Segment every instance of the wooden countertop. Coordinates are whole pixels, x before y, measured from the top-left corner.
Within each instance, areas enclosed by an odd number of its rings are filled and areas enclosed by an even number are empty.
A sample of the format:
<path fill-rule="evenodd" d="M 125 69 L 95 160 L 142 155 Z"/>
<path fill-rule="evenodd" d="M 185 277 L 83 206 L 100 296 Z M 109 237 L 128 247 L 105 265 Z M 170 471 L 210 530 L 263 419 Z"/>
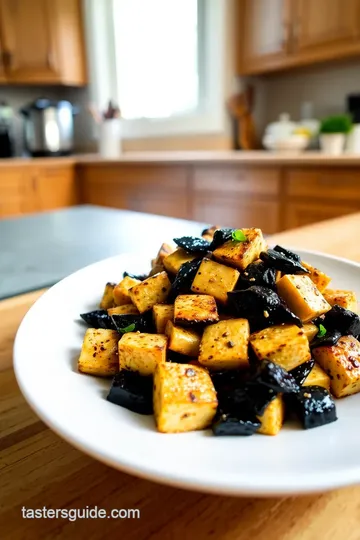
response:
<path fill-rule="evenodd" d="M 360 486 L 310 496 L 262 499 L 221 497 L 190 492 L 159 485 L 115 471 L 76 450 L 48 429 L 29 408 L 20 394 L 11 368 L 12 358 L 12 343 L 18 324 L 31 303 L 40 295 L 42 291 L 0 302 L 0 368 L 4 370 L 0 375 L 0 414 L 1 422 L 0 445 L 0 525 L 1 537 L 7 540 L 64 539 L 95 540 L 116 537 L 131 540 L 177 539 L 260 540 L 358 540 L 360 527 Z M 276 235 L 270 240 L 292 246 L 316 249 L 360 261 L 360 245 L 356 238 L 360 227 L 360 213 Z M 117 520 L 79 520 L 73 523 L 63 519 L 21 519 L 21 508 L 84 508 L 88 506 L 108 509 L 140 509 L 140 519 Z"/>
<path fill-rule="evenodd" d="M 197 151 L 137 152 L 127 152 L 117 159 L 105 159 L 96 154 L 80 154 L 67 157 L 37 158 L 20 158 L 0 159 L 0 168 L 12 166 L 58 166 L 66 164 L 73 165 L 109 165 L 133 163 L 145 164 L 152 163 L 180 164 L 203 163 L 213 163 L 255 165 L 259 166 L 266 165 L 280 166 L 284 165 L 345 166 L 360 166 L 360 155 L 345 154 L 340 156 L 330 156 L 317 151 L 312 151 L 301 153 L 285 153 L 262 151 L 258 151 Z"/>

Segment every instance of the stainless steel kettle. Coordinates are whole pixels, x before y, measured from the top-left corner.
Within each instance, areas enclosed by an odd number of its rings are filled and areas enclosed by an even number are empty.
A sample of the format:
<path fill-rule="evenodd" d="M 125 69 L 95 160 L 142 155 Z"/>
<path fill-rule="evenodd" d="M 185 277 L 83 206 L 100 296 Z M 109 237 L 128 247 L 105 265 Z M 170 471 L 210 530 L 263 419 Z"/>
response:
<path fill-rule="evenodd" d="M 72 153 L 74 142 L 74 124 L 73 120 L 74 116 L 79 111 L 68 101 L 55 101 L 44 98 L 40 98 L 20 110 L 24 118 L 24 141 L 26 150 L 34 157 L 41 156 L 53 156 L 68 155 Z"/>

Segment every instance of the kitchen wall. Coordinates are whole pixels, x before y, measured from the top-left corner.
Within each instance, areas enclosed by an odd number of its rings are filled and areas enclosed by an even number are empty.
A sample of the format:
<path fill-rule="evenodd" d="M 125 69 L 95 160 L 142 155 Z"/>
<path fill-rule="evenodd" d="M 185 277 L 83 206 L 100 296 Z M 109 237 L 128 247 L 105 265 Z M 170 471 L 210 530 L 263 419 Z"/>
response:
<path fill-rule="evenodd" d="M 283 112 L 288 112 L 294 120 L 300 119 L 301 103 L 308 101 L 313 103 L 313 110 L 315 117 L 320 118 L 330 114 L 343 113 L 346 109 L 346 95 L 352 93 L 360 93 L 360 60 L 315 66 L 309 69 L 277 74 L 254 80 L 258 96 L 255 118 L 258 130 L 262 134 L 265 126 L 276 119 Z"/>

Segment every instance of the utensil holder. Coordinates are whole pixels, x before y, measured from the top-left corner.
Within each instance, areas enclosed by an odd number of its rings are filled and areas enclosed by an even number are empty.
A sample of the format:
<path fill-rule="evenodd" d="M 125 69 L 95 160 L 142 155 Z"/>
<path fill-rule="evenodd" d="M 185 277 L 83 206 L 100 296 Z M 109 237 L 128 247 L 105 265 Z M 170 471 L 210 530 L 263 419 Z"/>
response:
<path fill-rule="evenodd" d="M 99 127 L 99 152 L 102 158 L 113 159 L 121 157 L 122 152 L 121 135 L 121 121 L 118 117 L 113 119 L 104 119 L 101 123 Z"/>

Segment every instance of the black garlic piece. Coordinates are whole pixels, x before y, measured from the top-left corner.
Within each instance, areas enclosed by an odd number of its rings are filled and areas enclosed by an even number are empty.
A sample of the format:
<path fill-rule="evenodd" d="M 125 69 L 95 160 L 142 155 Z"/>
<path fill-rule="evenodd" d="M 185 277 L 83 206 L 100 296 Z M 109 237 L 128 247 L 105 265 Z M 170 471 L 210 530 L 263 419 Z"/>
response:
<path fill-rule="evenodd" d="M 307 386 L 301 388 L 300 392 L 291 396 L 291 400 L 288 401 L 288 406 L 293 410 L 300 420 L 305 430 L 328 424 L 337 420 L 336 407 L 333 399 L 329 393 L 325 388 L 318 386 Z"/>
<path fill-rule="evenodd" d="M 191 294 L 191 287 L 194 279 L 201 263 L 201 260 L 196 260 L 190 261 L 182 264 L 172 284 L 170 295 L 170 299 L 175 299 L 177 295 L 182 294 Z"/>
<path fill-rule="evenodd" d="M 151 314 L 151 312 L 139 315 L 135 314 L 113 314 L 111 317 L 116 330 L 121 334 L 130 326 L 134 325 L 131 331 L 134 332 L 154 333 L 154 326 Z"/>
<path fill-rule="evenodd" d="M 174 238 L 173 241 L 181 248 L 185 250 L 190 253 L 205 253 L 209 251 L 210 246 L 210 242 L 204 239 L 190 236 L 186 236 L 179 238 Z"/>
<path fill-rule="evenodd" d="M 232 228 L 224 228 L 222 229 L 217 229 L 214 233 L 213 239 L 208 250 L 213 251 L 217 248 L 222 245 L 226 242 L 232 239 L 232 233 L 236 230 Z"/>
<path fill-rule="evenodd" d="M 289 259 L 291 259 L 298 262 L 301 262 L 301 257 L 297 254 L 287 249 L 282 247 L 283 246 L 276 245 L 273 249 L 278 252 L 282 254 Z"/>
<path fill-rule="evenodd" d="M 290 373 L 300 387 L 305 381 L 308 375 L 309 375 L 315 364 L 315 359 L 311 359 L 305 362 L 304 362 L 295 368 L 289 371 L 289 375 Z"/>
<path fill-rule="evenodd" d="M 273 268 L 267 268 L 263 262 L 254 262 L 247 266 L 247 268 L 241 273 L 238 281 L 235 288 L 237 290 L 243 290 L 248 288 L 252 286 L 260 286 L 267 287 L 274 290 L 276 285 L 275 286 L 276 276 L 276 270 Z"/>
<path fill-rule="evenodd" d="M 143 274 L 139 275 L 127 272 L 126 270 L 123 274 L 123 278 L 128 277 L 139 280 L 139 281 L 143 281 L 149 277 L 149 274 Z"/>
<path fill-rule="evenodd" d="M 317 347 L 328 346 L 333 346 L 337 344 L 342 335 L 341 333 L 337 331 L 333 331 L 329 332 L 327 331 L 325 335 L 319 338 L 315 337 L 314 340 L 312 340 L 310 344 L 310 348 L 313 349 Z"/>
<path fill-rule="evenodd" d="M 100 328 L 105 329 L 116 330 L 116 326 L 111 318 L 108 314 L 106 310 L 96 310 L 86 313 L 80 314 L 80 317 L 92 328 L 98 329 Z"/>
<path fill-rule="evenodd" d="M 284 255 L 284 254 L 279 252 L 272 249 L 268 249 L 268 251 L 260 253 L 260 258 L 265 262 L 266 266 L 273 268 L 280 271 L 284 274 L 308 274 L 309 272 L 306 268 L 301 265 L 301 263 Z"/>
<path fill-rule="evenodd" d="M 212 431 L 215 436 L 249 436 L 254 434 L 261 426 L 261 422 L 257 419 L 255 415 L 247 411 L 243 411 L 236 415 L 232 413 L 220 413 L 215 416 L 212 426 Z"/>
<path fill-rule="evenodd" d="M 114 378 L 108 395 L 107 400 L 115 404 L 126 408 L 129 410 L 140 414 L 149 415 L 153 413 L 153 382 L 152 377 L 141 376 L 139 373 L 125 370 L 121 370 Z"/>
<path fill-rule="evenodd" d="M 351 335 L 357 338 L 360 336 L 360 317 L 355 313 L 338 305 L 334 305 L 331 310 L 327 312 L 322 322 L 327 331 L 339 331 L 343 335 Z"/>
<path fill-rule="evenodd" d="M 248 384 L 256 384 L 263 385 L 273 390 L 278 393 L 296 393 L 300 391 L 300 387 L 293 375 L 277 364 L 271 361 L 263 360 L 259 366 L 257 371 L 252 379 Z"/>

